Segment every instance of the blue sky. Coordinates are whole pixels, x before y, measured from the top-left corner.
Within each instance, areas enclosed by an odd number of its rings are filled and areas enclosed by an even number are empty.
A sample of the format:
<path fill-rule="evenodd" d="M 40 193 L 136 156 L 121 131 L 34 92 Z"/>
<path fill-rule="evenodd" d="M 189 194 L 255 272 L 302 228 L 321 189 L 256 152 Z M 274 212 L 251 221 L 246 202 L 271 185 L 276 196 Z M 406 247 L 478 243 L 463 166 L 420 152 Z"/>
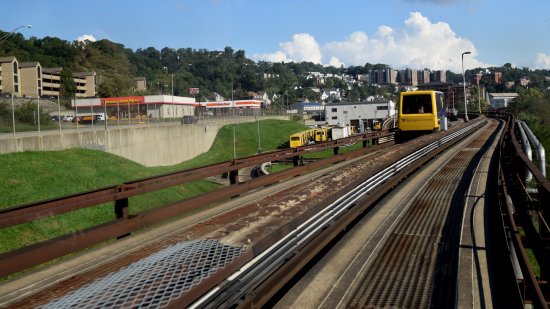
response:
<path fill-rule="evenodd" d="M 310 61 L 327 65 L 362 65 L 367 62 L 388 64 L 396 68 L 414 68 L 449 69 L 456 72 L 461 70 L 460 54 L 464 51 L 472 51 L 471 55 L 465 56 L 465 68 L 482 67 L 510 63 L 518 67 L 542 68 L 550 69 L 550 0 L 386 0 L 382 1 L 352 0 L 329 1 L 319 0 L 170 0 L 163 1 L 121 0 L 19 0 L 3 3 L 3 17 L 0 21 L 0 30 L 9 31 L 24 24 L 32 24 L 32 29 L 19 29 L 26 38 L 52 36 L 71 41 L 87 36 L 92 39 L 106 39 L 119 43 L 134 50 L 151 46 L 160 49 L 165 47 L 219 50 L 227 46 L 245 51 L 247 56 L 255 60 L 280 61 Z"/>

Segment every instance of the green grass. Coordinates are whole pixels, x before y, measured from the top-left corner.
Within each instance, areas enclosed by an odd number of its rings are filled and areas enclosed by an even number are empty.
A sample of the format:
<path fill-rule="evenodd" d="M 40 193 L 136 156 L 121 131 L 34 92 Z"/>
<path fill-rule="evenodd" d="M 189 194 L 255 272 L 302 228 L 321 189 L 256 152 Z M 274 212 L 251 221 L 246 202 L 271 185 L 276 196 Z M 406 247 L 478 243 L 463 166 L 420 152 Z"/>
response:
<path fill-rule="evenodd" d="M 194 159 L 173 166 L 148 168 L 126 159 L 102 151 L 79 149 L 73 149 L 61 151 L 25 152 L 0 155 L 0 184 L 0 209 L 119 184 L 129 181 L 151 176 L 233 159 L 233 124 L 221 128 L 210 150 Z M 113 205 L 111 203 L 93 207 L 0 230 L 0 253 L 41 241 L 69 233 L 74 233 L 86 228 L 112 220 L 114 216 Z M 203 180 L 153 192 L 130 198 L 130 213 L 134 214 L 209 191 L 214 190 L 220 186 Z M 271 120 L 260 121 L 261 148 L 265 151 L 287 146 L 289 134 L 302 130 L 304 125 L 294 122 Z M 234 124 L 237 158 L 255 154 L 258 147 L 258 123 Z"/>
<path fill-rule="evenodd" d="M 335 150 L 331 149 L 326 150 L 305 155 L 304 154 L 304 158 L 311 159 L 320 159 L 327 158 L 333 156 Z M 343 154 L 346 153 L 363 148 L 362 143 L 363 142 L 359 142 L 352 145 L 347 146 L 339 148 L 339 154 Z"/>
<path fill-rule="evenodd" d="M 16 132 L 38 131 L 38 127 L 32 124 L 18 123 L 16 123 Z M 3 121 L 0 124 L 0 133 L 12 133 L 13 131 L 13 127 L 11 119 L 10 118 L 9 122 Z M 47 122 L 49 123 L 41 124 L 41 131 L 59 129 L 58 125 L 52 122 Z"/>
<path fill-rule="evenodd" d="M 528 258 L 529 263 L 533 272 L 536 277 L 540 278 L 541 274 L 540 270 L 540 266 L 532 249 L 526 247 L 525 252 Z"/>
<path fill-rule="evenodd" d="M 252 122 L 235 125 L 227 125 L 220 129 L 216 138 L 210 150 L 206 153 L 200 155 L 193 159 L 174 166 L 167 168 L 167 171 L 174 169 L 186 169 L 202 165 L 225 161 L 233 159 L 234 155 L 233 149 L 235 143 L 236 157 L 238 158 L 256 154 L 258 149 L 258 126 L 257 122 Z M 294 122 L 275 120 L 264 120 L 260 122 L 260 144 L 263 151 L 272 150 L 282 148 L 288 148 L 289 144 L 289 136 L 293 133 L 303 130 L 307 127 L 300 123 Z M 159 167 L 159 171 L 164 169 Z M 233 127 L 235 133 L 233 135 Z"/>

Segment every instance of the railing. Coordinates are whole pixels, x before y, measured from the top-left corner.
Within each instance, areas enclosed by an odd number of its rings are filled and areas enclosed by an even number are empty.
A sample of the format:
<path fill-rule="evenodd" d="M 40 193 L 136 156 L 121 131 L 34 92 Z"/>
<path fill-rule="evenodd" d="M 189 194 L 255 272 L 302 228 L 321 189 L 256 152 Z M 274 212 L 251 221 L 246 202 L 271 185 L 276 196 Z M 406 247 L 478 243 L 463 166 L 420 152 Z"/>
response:
<path fill-rule="evenodd" d="M 490 115 L 506 120 L 506 129 L 501 138 L 498 154 L 500 159 L 499 170 L 499 191 L 501 210 L 504 225 L 507 231 L 508 242 L 514 246 L 510 250 L 511 254 L 516 256 L 520 272 L 516 272 L 516 278 L 519 284 L 524 285 L 524 289 L 520 288 L 523 304 L 532 304 L 537 308 L 548 308 L 549 296 L 544 294 L 544 290 L 548 294 L 548 287 L 550 259 L 550 229 L 548 224 L 550 217 L 550 183 L 524 152 L 515 134 L 515 120 L 512 114 L 495 114 Z M 527 246 L 531 249 L 540 267 L 540 278 L 536 276 L 530 263 L 526 251 Z M 533 179 L 530 183 L 526 183 L 526 173 L 532 173 Z M 533 190 L 527 189 L 535 185 L 537 194 L 533 195 Z"/>
<path fill-rule="evenodd" d="M 260 165 L 261 163 L 289 158 L 293 158 L 296 163 L 298 156 L 331 148 L 336 150 L 341 146 L 362 141 L 366 152 L 367 141 L 393 135 L 389 131 L 355 135 L 351 137 L 294 149 L 285 149 L 197 168 L 170 173 L 129 182 L 123 184 L 11 208 L 0 210 L 0 229 L 15 225 L 106 203 L 114 203 L 115 220 L 76 233 L 63 236 L 5 253 L 0 255 L 0 277 L 18 272 L 28 268 L 108 240 L 124 236 L 138 229 L 154 224 L 208 204 L 230 198 L 256 188 L 277 182 L 282 177 L 293 177 L 304 172 L 301 168 L 260 178 L 256 181 L 246 184 L 227 187 L 208 194 L 201 195 L 140 213 L 134 216 L 129 215 L 129 197 L 167 188 L 227 172 L 233 185 L 236 184 L 237 171 L 242 168 Z M 348 159 L 345 155 L 329 157 L 324 164 L 329 164 Z M 319 168 L 314 164 L 309 164 L 314 168 Z"/>
<path fill-rule="evenodd" d="M 51 132 L 57 135 L 57 131 L 64 132 L 69 132 L 77 130 L 96 129 L 116 128 L 129 125 L 133 126 L 176 125 L 180 124 L 181 117 L 161 116 L 155 104 L 142 104 L 131 107 L 131 114 L 123 109 L 127 106 L 121 105 L 121 109 L 116 111 L 119 119 L 109 118 L 106 125 L 103 121 L 95 121 L 91 124 L 76 123 L 76 119 L 70 120 L 64 116 L 76 117 L 76 114 L 105 113 L 105 107 L 78 106 L 78 109 L 67 109 L 66 105 L 70 98 L 47 97 L 49 91 L 45 90 L 41 99 L 34 97 L 12 97 L 4 95 L 0 96 L 0 109 L 3 113 L 0 118 L 4 120 L 0 125 L 0 138 L 12 137 L 19 137 L 21 132 L 34 132 L 37 136 L 41 133 Z M 205 112 L 197 111 L 195 116 L 198 123 L 205 124 L 224 124 L 233 123 L 243 119 L 265 119 L 271 117 L 290 117 L 285 108 L 277 108 L 246 109 L 234 110 L 217 110 Z M 52 116 L 62 116 L 61 121 L 52 118 Z M 176 115 L 182 115 L 182 111 L 176 111 Z M 48 83 L 44 83 L 45 88 Z M 29 133 L 23 135 L 29 136 Z"/>
<path fill-rule="evenodd" d="M 217 287 L 193 304 L 191 308 L 217 308 L 225 306 L 234 306 L 251 307 L 252 305 L 261 307 L 282 285 L 286 281 L 290 280 L 289 275 L 307 263 L 341 231 L 348 229 L 350 224 L 361 214 L 378 198 L 389 191 L 400 182 L 428 161 L 486 123 L 484 119 L 483 121 L 475 121 L 461 129 L 417 149 L 386 167 L 372 173 L 368 178 L 351 183 L 344 194 L 302 223 L 264 251 Z M 244 306 L 243 299 L 247 302 Z M 189 304 L 184 302 L 185 306 Z"/>

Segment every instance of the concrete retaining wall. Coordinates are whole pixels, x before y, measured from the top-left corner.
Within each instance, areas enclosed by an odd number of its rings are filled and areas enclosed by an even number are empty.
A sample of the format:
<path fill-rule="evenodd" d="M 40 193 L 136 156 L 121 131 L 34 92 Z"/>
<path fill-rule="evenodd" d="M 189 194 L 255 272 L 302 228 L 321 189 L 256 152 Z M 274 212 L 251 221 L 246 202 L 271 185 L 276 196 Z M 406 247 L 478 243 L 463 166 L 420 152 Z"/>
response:
<path fill-rule="evenodd" d="M 85 130 L 69 130 L 61 132 L 45 132 L 40 136 L 35 132 L 22 133 L 15 136 L 0 138 L 0 154 L 15 152 L 29 151 L 60 150 L 72 148 L 82 148 L 102 150 L 131 160 L 146 166 L 160 166 L 173 165 L 190 159 L 209 150 L 220 128 L 225 124 L 255 121 L 255 117 L 232 119 L 218 123 L 217 122 L 183 125 L 178 124 L 164 125 L 113 127 L 107 129 Z M 288 117 L 268 117 L 271 118 L 288 119 Z"/>
<path fill-rule="evenodd" d="M 118 130 L 118 132 L 107 136 L 106 144 L 108 145 L 106 151 L 129 159 L 147 166 L 173 165 L 190 159 L 209 150 L 217 134 L 219 127 L 210 125 L 184 125 L 186 126 L 132 128 L 127 130 Z"/>
<path fill-rule="evenodd" d="M 29 136 L 22 136 L 0 139 L 0 153 L 5 153 L 26 151 L 59 150 L 79 147 L 83 148 L 100 150 L 121 156 L 146 166 L 152 166 L 173 165 L 192 158 L 208 150 L 212 144 L 220 127 L 219 125 L 203 125 L 195 124 L 193 125 L 154 126 L 111 128 L 105 130 L 82 130 L 78 132 L 74 130 L 67 132 Z"/>

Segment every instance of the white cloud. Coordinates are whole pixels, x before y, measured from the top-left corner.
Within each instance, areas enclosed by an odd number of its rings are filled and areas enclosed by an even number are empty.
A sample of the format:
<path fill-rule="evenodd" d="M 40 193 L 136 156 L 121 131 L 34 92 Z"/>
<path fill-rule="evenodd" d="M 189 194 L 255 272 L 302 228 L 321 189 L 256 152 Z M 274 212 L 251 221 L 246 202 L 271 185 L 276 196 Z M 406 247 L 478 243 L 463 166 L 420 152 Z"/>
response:
<path fill-rule="evenodd" d="M 322 55 L 320 48 L 314 37 L 312 35 L 305 33 L 294 34 L 291 42 L 284 42 L 279 44 L 281 50 L 273 53 L 266 54 L 254 55 L 254 59 L 264 60 L 274 62 L 279 62 L 283 61 L 288 62 L 300 62 L 304 61 L 316 63 L 321 63 Z"/>
<path fill-rule="evenodd" d="M 535 69 L 550 69 L 550 55 L 547 55 L 543 53 L 537 53 L 535 57 L 534 66 Z"/>
<path fill-rule="evenodd" d="M 491 65 L 481 63 L 475 58 L 478 54 L 473 43 L 469 40 L 458 36 L 451 28 L 449 24 L 442 22 L 433 23 L 419 12 L 412 12 L 408 17 L 401 28 L 394 28 L 384 25 L 379 26 L 376 32 L 371 36 L 361 31 L 354 32 L 340 41 L 327 42 L 321 48 L 312 35 L 304 33 L 294 35 L 292 42 L 280 43 L 280 50 L 274 53 L 261 55 L 255 55 L 255 59 L 272 61 L 277 58 L 283 58 L 287 61 L 308 61 L 332 65 L 332 63 L 351 65 L 363 65 L 368 62 L 388 64 L 395 68 L 403 68 L 407 67 L 419 69 L 425 68 L 436 69 L 449 69 L 455 72 L 461 72 L 461 52 L 470 51 L 471 55 L 466 56 L 464 60 L 465 68 L 484 67 Z"/>
<path fill-rule="evenodd" d="M 93 35 L 89 34 L 85 34 L 85 35 L 80 36 L 76 39 L 77 41 L 82 42 L 88 41 L 93 42 L 97 41 L 95 37 Z"/>
<path fill-rule="evenodd" d="M 346 65 L 337 58 L 333 56 L 332 56 L 329 61 L 328 64 L 329 66 L 338 67 L 344 66 Z"/>

